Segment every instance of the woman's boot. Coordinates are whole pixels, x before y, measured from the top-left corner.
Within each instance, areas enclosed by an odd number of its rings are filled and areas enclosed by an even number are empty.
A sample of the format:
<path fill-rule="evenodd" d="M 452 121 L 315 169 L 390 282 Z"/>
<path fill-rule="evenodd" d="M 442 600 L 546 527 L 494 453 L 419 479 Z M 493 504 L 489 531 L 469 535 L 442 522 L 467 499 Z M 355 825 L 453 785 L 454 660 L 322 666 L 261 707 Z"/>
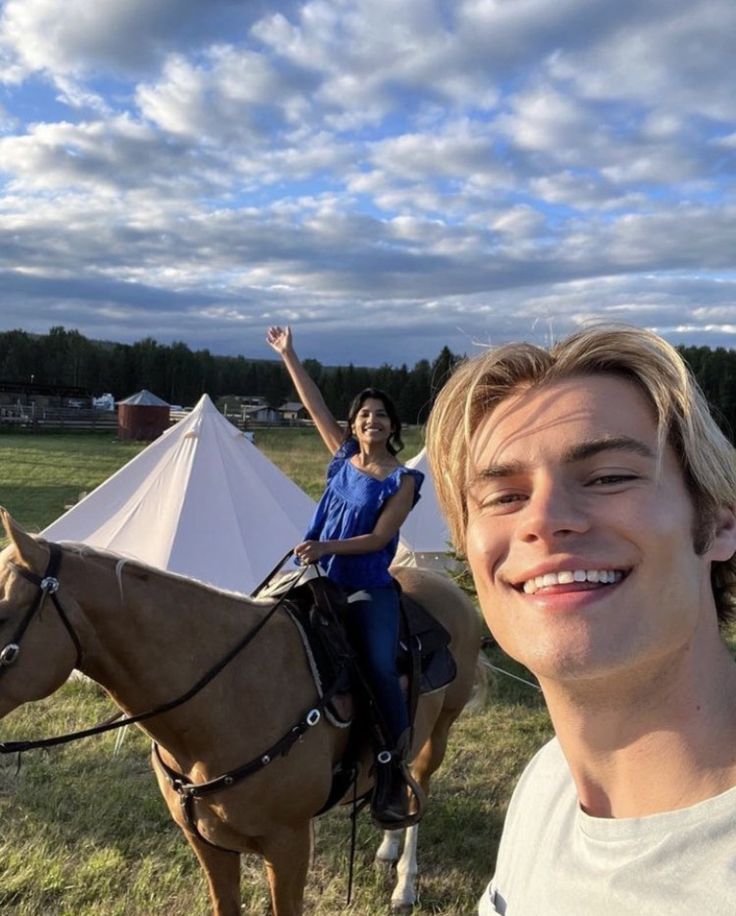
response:
<path fill-rule="evenodd" d="M 423 791 L 411 775 L 408 765 L 411 737 L 409 728 L 402 733 L 393 751 L 385 749 L 377 753 L 375 767 L 375 784 L 371 801 L 371 812 L 374 822 L 383 829 L 401 829 L 417 823 L 422 816 L 425 798 Z M 410 792 L 415 801 L 414 811 L 410 813 Z"/>

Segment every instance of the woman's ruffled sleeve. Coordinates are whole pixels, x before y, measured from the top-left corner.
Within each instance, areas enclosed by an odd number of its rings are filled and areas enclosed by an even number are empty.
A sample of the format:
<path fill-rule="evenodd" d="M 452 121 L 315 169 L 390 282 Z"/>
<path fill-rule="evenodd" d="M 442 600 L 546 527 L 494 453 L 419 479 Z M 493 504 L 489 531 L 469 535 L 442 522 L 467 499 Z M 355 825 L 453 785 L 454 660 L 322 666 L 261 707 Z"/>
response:
<path fill-rule="evenodd" d="M 335 475 L 345 460 L 349 460 L 353 456 L 360 450 L 357 441 L 351 437 L 340 445 L 333 456 L 327 468 L 326 477 L 328 481 Z"/>
<path fill-rule="evenodd" d="M 398 491 L 405 476 L 410 475 L 414 480 L 414 488 L 412 508 L 416 505 L 420 497 L 420 490 L 425 477 L 424 473 L 415 469 L 401 466 L 385 480 L 385 486 L 382 493 L 381 505 Z"/>

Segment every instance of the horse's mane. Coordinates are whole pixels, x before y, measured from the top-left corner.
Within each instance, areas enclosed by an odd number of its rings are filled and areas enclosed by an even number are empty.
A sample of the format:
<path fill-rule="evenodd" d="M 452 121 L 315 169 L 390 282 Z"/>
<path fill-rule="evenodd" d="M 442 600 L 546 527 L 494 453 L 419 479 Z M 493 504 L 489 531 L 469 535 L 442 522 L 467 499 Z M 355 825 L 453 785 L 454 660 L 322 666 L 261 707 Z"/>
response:
<path fill-rule="evenodd" d="M 256 605 L 270 605 L 272 600 L 265 598 L 252 598 L 240 592 L 222 588 L 195 578 L 153 566 L 133 557 L 127 556 L 102 548 L 93 547 L 80 542 L 61 541 L 57 544 L 62 548 L 76 554 L 83 559 L 88 558 L 97 558 L 114 563 L 116 580 L 120 591 L 121 600 L 123 596 L 123 570 L 130 567 L 131 572 L 143 575 L 149 575 L 161 579 L 178 581 L 191 587 L 228 598 L 239 600 L 245 603 Z"/>

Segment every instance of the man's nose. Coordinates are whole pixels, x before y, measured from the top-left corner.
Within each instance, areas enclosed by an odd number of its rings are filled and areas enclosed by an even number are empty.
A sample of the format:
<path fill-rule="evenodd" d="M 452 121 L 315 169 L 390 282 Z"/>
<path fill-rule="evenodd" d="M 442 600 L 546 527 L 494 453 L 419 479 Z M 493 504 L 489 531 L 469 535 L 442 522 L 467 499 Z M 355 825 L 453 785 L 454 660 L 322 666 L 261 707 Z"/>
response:
<path fill-rule="evenodd" d="M 582 533 L 589 529 L 590 523 L 585 506 L 585 502 L 577 492 L 577 488 L 569 482 L 551 477 L 546 477 L 535 482 L 533 490 L 520 517 L 519 537 L 528 542 L 538 540 L 547 541 Z"/>

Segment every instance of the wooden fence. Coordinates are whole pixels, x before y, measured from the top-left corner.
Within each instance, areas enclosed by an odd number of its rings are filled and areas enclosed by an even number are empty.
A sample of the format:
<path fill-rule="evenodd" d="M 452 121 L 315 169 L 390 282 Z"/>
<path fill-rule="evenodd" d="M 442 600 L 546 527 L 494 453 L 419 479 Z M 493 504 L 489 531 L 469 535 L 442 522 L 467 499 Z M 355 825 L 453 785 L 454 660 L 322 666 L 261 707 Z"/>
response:
<path fill-rule="evenodd" d="M 0 407 L 0 430 L 23 430 L 32 432 L 55 431 L 104 431 L 117 432 L 117 411 L 79 408 L 38 407 L 34 405 L 13 405 Z M 277 427 L 310 427 L 314 425 L 310 419 L 290 420 L 255 420 L 239 411 L 231 411 L 225 411 L 226 418 L 241 431 Z M 171 426 L 188 416 L 191 410 L 172 408 L 170 412 Z"/>
<path fill-rule="evenodd" d="M 33 432 L 48 431 L 108 431 L 115 432 L 117 428 L 117 414 L 113 411 L 79 408 L 37 408 L 34 404 L 0 407 L 0 428 L 7 429 L 25 430 Z"/>

